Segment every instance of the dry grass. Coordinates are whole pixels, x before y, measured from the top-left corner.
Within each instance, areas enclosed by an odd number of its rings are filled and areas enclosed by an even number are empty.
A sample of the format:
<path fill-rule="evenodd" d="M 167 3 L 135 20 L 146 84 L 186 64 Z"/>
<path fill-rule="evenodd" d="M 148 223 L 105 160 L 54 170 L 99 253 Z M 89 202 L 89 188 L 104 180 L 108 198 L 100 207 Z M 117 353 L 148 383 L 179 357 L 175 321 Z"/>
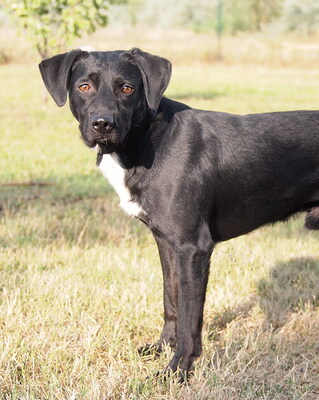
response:
<path fill-rule="evenodd" d="M 23 42 L 21 47 L 28 58 L 15 57 L 11 64 L 1 66 L 0 116 L 0 182 L 42 181 L 54 183 L 50 186 L 0 187 L 0 399 L 10 399 L 175 400 L 257 400 L 314 400 L 319 398 L 319 368 L 318 315 L 319 285 L 318 234 L 304 231 L 301 217 L 284 224 L 268 227 L 218 246 L 213 256 L 205 313 L 203 356 L 197 361 L 190 384 L 181 388 L 173 379 L 166 383 L 146 378 L 164 366 L 171 355 L 169 348 L 158 360 L 138 358 L 137 347 L 158 337 L 162 322 L 162 288 L 160 267 L 155 245 L 148 231 L 139 223 L 126 217 L 118 208 L 116 196 L 95 169 L 93 153 L 87 150 L 78 138 L 76 123 L 67 110 L 56 108 L 52 101 L 43 105 L 42 88 L 34 54 Z M 229 45 L 227 53 L 232 62 L 208 64 L 203 54 L 211 52 L 208 36 L 180 36 L 175 32 L 167 32 L 160 37 L 133 32 L 114 32 L 106 30 L 105 48 L 137 46 L 175 58 L 174 76 L 168 94 L 194 106 L 242 113 L 280 109 L 318 108 L 319 72 L 309 64 L 304 70 L 301 63 L 284 68 L 279 58 L 272 61 L 272 68 L 256 63 L 259 59 L 235 63 L 240 40 L 259 42 L 259 38 L 235 38 Z M 92 38 L 96 47 L 102 47 L 101 32 Z M 200 50 L 195 44 L 201 40 Z"/>

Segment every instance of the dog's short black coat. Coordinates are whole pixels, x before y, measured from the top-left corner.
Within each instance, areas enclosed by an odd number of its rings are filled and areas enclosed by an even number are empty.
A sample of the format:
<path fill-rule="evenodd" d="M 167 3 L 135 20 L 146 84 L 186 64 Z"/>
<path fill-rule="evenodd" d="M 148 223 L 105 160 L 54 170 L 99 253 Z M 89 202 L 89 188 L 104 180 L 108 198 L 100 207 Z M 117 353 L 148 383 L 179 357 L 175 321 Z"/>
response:
<path fill-rule="evenodd" d="M 97 147 L 100 167 L 118 192 L 124 209 L 148 225 L 156 239 L 162 265 L 164 281 L 164 327 L 159 341 L 152 345 L 146 345 L 143 350 L 160 352 L 165 342 L 177 350 L 167 369 L 187 372 L 201 352 L 201 334 L 206 287 L 208 279 L 210 257 L 215 244 L 249 232 L 265 224 L 286 219 L 297 212 L 306 211 L 306 227 L 313 229 L 319 229 L 319 111 L 281 112 L 240 116 L 225 113 L 197 110 L 180 103 L 162 97 L 171 77 L 170 61 L 133 48 L 129 51 L 87 52 L 76 50 L 41 61 L 40 68 L 44 82 L 58 106 L 64 105 L 69 92 L 70 107 L 79 124 L 83 140 L 90 147 Z"/>

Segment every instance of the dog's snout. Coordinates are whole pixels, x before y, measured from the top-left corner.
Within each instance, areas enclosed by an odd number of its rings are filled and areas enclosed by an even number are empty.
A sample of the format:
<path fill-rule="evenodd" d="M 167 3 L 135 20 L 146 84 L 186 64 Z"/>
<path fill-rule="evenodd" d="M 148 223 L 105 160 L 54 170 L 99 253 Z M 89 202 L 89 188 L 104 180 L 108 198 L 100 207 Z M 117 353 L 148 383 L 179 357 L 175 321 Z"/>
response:
<path fill-rule="evenodd" d="M 94 131 L 100 134 L 109 133 L 113 130 L 114 126 L 114 117 L 110 115 L 97 115 L 99 116 L 95 116 L 92 120 L 92 127 Z"/>

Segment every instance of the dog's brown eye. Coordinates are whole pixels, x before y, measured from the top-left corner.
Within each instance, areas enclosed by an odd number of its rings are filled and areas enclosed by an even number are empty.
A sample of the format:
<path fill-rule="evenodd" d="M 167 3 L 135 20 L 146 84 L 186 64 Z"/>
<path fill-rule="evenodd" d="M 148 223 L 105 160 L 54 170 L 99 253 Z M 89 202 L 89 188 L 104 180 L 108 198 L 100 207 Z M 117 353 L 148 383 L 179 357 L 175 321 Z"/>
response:
<path fill-rule="evenodd" d="M 92 87 L 88 84 L 83 84 L 79 86 L 80 91 L 85 92 L 89 91 L 91 88 Z"/>
<path fill-rule="evenodd" d="M 132 87 L 128 85 L 124 85 L 121 90 L 122 93 L 127 95 L 130 94 L 134 91 L 133 87 Z"/>

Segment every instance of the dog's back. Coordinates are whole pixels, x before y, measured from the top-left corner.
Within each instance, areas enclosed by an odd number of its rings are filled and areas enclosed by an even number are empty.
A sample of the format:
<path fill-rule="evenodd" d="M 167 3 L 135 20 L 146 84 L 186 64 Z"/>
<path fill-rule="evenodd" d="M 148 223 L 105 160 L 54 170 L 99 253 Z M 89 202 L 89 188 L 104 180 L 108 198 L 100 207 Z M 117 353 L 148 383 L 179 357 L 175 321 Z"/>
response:
<path fill-rule="evenodd" d="M 160 143 L 167 148 L 155 152 L 161 166 L 156 172 L 154 187 L 160 186 L 162 195 L 168 182 L 175 186 L 176 196 L 172 203 L 177 204 L 182 193 L 176 187 L 188 188 L 188 192 L 194 196 L 203 214 L 210 218 L 210 228 L 215 241 L 225 240 L 244 234 L 265 224 L 285 219 L 299 211 L 309 211 L 305 225 L 313 230 L 319 228 L 317 214 L 314 210 L 319 203 L 319 111 L 309 111 L 281 112 L 246 115 L 242 116 L 224 113 L 192 109 L 167 99 L 163 99 L 161 105 L 163 116 L 159 115 L 165 122 L 165 131 L 166 139 Z M 175 172 L 172 176 L 165 176 L 165 185 L 159 183 L 169 167 Z M 156 129 L 149 134 L 156 135 Z"/>

